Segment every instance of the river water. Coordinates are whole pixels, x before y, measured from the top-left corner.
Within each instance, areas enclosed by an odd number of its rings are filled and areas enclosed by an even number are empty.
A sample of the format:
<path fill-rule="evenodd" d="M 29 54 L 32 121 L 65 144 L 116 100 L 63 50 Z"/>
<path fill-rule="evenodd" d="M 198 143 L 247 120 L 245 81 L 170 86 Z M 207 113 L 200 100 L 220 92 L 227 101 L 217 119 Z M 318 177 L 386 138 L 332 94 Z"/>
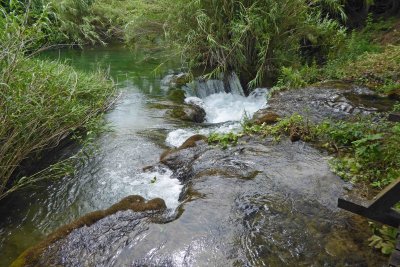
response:
<path fill-rule="evenodd" d="M 121 47 L 94 48 L 93 49 L 50 51 L 44 56 L 54 60 L 66 61 L 81 71 L 94 70 L 100 67 L 109 69 L 111 76 L 117 83 L 121 96 L 115 107 L 105 116 L 113 131 L 104 134 L 95 142 L 98 148 L 95 155 L 86 160 L 73 176 L 50 182 L 16 193 L 0 205 L 0 266 L 7 266 L 22 252 L 42 239 L 57 228 L 91 211 L 106 208 L 128 195 L 137 194 L 149 199 L 159 197 L 164 199 L 171 212 L 179 205 L 178 199 L 182 186 L 178 180 L 171 178 L 171 171 L 167 169 L 152 173 L 142 172 L 142 168 L 157 163 L 161 152 L 168 147 L 179 146 L 186 138 L 195 133 L 221 132 L 240 129 L 239 121 L 245 114 L 250 115 L 265 104 L 265 95 L 246 97 L 224 93 L 219 93 L 202 99 L 207 115 L 207 121 L 215 126 L 204 127 L 200 125 L 193 125 L 168 119 L 164 110 L 154 108 L 154 104 L 165 100 L 169 91 L 160 86 L 160 79 L 172 69 L 176 69 L 180 65 L 175 61 L 164 62 L 163 52 L 151 52 L 130 51 Z"/>

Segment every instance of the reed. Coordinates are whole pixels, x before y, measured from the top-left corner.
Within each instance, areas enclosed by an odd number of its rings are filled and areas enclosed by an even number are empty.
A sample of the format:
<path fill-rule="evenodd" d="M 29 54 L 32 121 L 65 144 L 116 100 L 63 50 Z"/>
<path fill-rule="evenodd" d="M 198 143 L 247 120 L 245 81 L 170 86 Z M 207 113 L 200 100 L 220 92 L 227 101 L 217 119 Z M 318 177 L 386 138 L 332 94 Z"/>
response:
<path fill-rule="evenodd" d="M 0 199 L 16 185 L 20 186 L 29 184 L 30 179 L 25 177 L 23 182 L 16 180 L 9 180 L 24 159 L 35 156 L 45 149 L 58 146 L 59 142 L 71 134 L 80 130 L 81 134 L 86 135 L 85 128 L 104 111 L 115 91 L 114 86 L 105 73 L 84 73 L 75 70 L 70 66 L 54 61 L 42 61 L 32 57 L 36 50 L 46 39 L 50 27 L 47 10 L 39 14 L 31 15 L 29 4 L 18 6 L 11 12 L 1 8 L 0 13 L 0 137 Z"/>

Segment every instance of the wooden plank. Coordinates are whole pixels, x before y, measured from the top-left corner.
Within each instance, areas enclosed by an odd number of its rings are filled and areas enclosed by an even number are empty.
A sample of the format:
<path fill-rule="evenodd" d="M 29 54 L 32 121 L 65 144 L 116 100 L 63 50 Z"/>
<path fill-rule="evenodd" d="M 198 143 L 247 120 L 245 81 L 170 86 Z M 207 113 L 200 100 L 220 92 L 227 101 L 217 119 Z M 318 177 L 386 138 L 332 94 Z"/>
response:
<path fill-rule="evenodd" d="M 392 226 L 397 228 L 400 224 L 400 214 L 392 209 L 394 205 L 400 201 L 400 177 L 396 180 L 378 194 L 372 202 L 366 207 L 357 204 L 343 199 L 338 198 L 338 207 L 367 218 L 378 222 Z"/>
<path fill-rule="evenodd" d="M 399 228 L 397 238 L 397 244 L 395 249 L 392 253 L 389 262 L 389 267 L 400 267 L 400 226 Z"/>
<path fill-rule="evenodd" d="M 400 113 L 390 113 L 388 117 L 388 120 L 394 122 L 400 122 Z"/>
<path fill-rule="evenodd" d="M 391 210 L 379 211 L 380 210 L 370 209 L 365 207 L 343 199 L 338 199 L 338 207 L 359 215 L 367 218 L 393 227 L 398 227 L 400 223 L 400 214 Z"/>
<path fill-rule="evenodd" d="M 375 197 L 373 201 L 368 207 L 368 208 L 372 208 L 378 210 L 388 210 L 391 208 L 400 201 L 400 178 L 397 179 L 397 180 L 393 182 L 383 190 Z"/>

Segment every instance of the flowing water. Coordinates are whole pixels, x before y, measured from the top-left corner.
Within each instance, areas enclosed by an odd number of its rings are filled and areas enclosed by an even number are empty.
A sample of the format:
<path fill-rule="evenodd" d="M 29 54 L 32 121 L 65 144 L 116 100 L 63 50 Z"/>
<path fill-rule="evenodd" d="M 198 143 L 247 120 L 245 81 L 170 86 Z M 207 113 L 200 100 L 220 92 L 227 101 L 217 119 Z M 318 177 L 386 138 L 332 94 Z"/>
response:
<path fill-rule="evenodd" d="M 240 93 L 236 84 L 230 85 L 234 94 L 222 92 L 204 97 L 200 101 L 207 113 L 208 126 L 200 125 L 182 129 L 183 125 L 165 117 L 165 111 L 153 108 L 152 104 L 162 101 L 166 98 L 167 90 L 160 86 L 160 80 L 169 70 L 180 66 L 176 63 L 161 64 L 163 54 L 159 52 L 147 53 L 131 51 L 120 47 L 109 47 L 82 50 L 63 50 L 46 53 L 45 58 L 65 60 L 77 68 L 83 70 L 95 70 L 100 67 L 109 68 L 111 76 L 117 83 L 121 96 L 114 109 L 105 116 L 114 131 L 105 134 L 96 141 L 99 150 L 79 168 L 74 176 L 68 177 L 16 193 L 0 205 L 0 266 L 7 266 L 25 249 L 41 240 L 48 234 L 60 226 L 73 220 L 88 212 L 106 208 L 127 195 L 138 194 L 148 199 L 159 197 L 164 199 L 169 209 L 174 210 L 178 205 L 178 199 L 182 186 L 177 179 L 172 179 L 170 170 L 164 169 L 151 173 L 141 171 L 143 167 L 158 162 L 159 156 L 167 146 L 179 146 L 186 138 L 195 133 L 225 132 L 241 128 L 238 121 L 246 115 L 250 115 L 265 104 L 265 94 L 255 94 L 247 98 Z M 188 92 L 188 97 L 196 97 Z M 64 153 L 68 153 L 68 147 Z"/>
<path fill-rule="evenodd" d="M 179 66 L 176 62 L 162 63 L 163 52 L 144 53 L 117 47 L 71 50 L 53 51 L 44 55 L 52 59 L 68 60 L 73 66 L 82 70 L 94 70 L 100 67 L 110 69 L 110 74 L 117 83 L 121 97 L 112 110 L 105 115 L 113 131 L 104 134 L 94 142 L 99 149 L 82 163 L 74 175 L 16 193 L 0 204 L 0 266 L 7 266 L 26 248 L 35 244 L 57 228 L 91 211 L 106 208 L 128 195 L 138 194 L 148 199 L 159 197 L 164 199 L 171 213 L 178 207 L 177 217 L 168 223 L 154 223 L 130 211 L 120 212 L 103 219 L 91 226 L 78 229 L 48 248 L 43 260 L 59 257 L 66 266 L 257 266 L 384 266 L 385 259 L 371 252 L 366 243 L 369 234 L 365 222 L 353 222 L 336 209 L 337 198 L 345 193 L 345 183 L 330 171 L 325 156 L 319 151 L 301 142 L 293 144 L 287 140 L 279 143 L 269 140 L 249 139 L 237 147 L 224 150 L 204 144 L 192 149 L 179 150 L 162 164 L 158 164 L 160 154 L 168 147 L 178 147 L 193 134 L 221 133 L 240 130 L 240 121 L 264 106 L 266 89 L 258 89 L 246 98 L 233 73 L 226 82 L 215 80 L 195 82 L 200 91 L 185 86 L 186 102 L 202 106 L 206 112 L 206 122 L 201 124 L 185 123 L 169 119 L 164 109 L 158 109 L 168 101 L 169 88 L 161 85 L 161 78 Z M 190 172 L 184 188 L 185 202 L 180 204 L 179 197 L 184 186 L 173 177 L 173 172 L 166 167 Z M 150 171 L 144 172 L 143 166 L 158 165 Z M 61 154 L 71 153 L 67 147 Z"/>

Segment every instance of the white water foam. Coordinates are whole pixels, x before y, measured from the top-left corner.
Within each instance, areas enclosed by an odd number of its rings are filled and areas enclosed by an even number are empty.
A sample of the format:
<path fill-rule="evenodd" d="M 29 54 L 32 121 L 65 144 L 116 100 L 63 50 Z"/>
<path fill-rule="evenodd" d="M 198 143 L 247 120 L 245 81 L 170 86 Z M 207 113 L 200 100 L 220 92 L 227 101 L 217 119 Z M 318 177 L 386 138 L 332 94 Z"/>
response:
<path fill-rule="evenodd" d="M 179 129 L 169 133 L 166 139 L 166 144 L 171 147 L 178 147 L 191 136 L 195 134 L 209 135 L 211 133 L 218 133 L 239 132 L 241 129 L 240 121 L 247 117 L 251 118 L 256 111 L 266 106 L 266 97 L 268 90 L 259 88 L 255 90 L 247 97 L 236 94 L 222 92 L 210 95 L 202 99 L 195 97 L 189 97 L 185 99 L 185 103 L 196 105 L 202 107 L 206 112 L 206 121 L 210 123 L 218 123 L 218 126 L 198 129 Z"/>
<path fill-rule="evenodd" d="M 266 97 L 257 97 L 252 95 L 248 97 L 246 97 L 229 93 L 219 93 L 208 96 L 203 99 L 204 103 L 204 108 L 206 112 L 206 118 L 207 122 L 212 123 L 218 123 L 230 121 L 241 121 L 245 116 L 250 117 L 258 110 L 265 106 L 266 101 Z"/>
<path fill-rule="evenodd" d="M 125 192 L 131 194 L 133 193 L 141 196 L 148 200 L 155 198 L 161 198 L 166 202 L 167 208 L 171 209 L 175 209 L 179 204 L 178 197 L 182 190 L 183 186 L 178 179 L 172 177 L 172 171 L 167 168 L 149 172 L 140 173 L 134 178 L 127 176 L 119 179 L 120 183 L 114 185 L 112 189 L 115 190 L 130 191 L 134 188 L 133 192 Z"/>
<path fill-rule="evenodd" d="M 241 130 L 241 126 L 240 123 L 236 122 L 237 123 L 226 124 L 215 127 L 206 128 L 198 129 L 178 129 L 169 133 L 166 139 L 166 144 L 171 147 L 178 147 L 182 145 L 188 138 L 196 134 L 199 134 L 207 136 L 212 133 L 221 133 L 219 134 L 233 132 L 237 133 Z"/>
<path fill-rule="evenodd" d="M 266 101 L 267 89 L 260 88 L 255 90 L 247 97 L 236 94 L 222 92 L 210 95 L 202 99 L 197 97 L 190 96 L 185 99 L 185 103 L 200 106 L 206 111 L 206 121 L 210 123 L 218 123 L 218 126 L 198 129 L 180 129 L 170 132 L 165 141 L 168 146 L 173 147 L 180 147 L 190 136 L 197 134 L 208 135 L 212 133 L 218 133 L 239 132 L 241 129 L 240 121 L 247 117 L 251 118 L 256 111 L 266 106 Z"/>

